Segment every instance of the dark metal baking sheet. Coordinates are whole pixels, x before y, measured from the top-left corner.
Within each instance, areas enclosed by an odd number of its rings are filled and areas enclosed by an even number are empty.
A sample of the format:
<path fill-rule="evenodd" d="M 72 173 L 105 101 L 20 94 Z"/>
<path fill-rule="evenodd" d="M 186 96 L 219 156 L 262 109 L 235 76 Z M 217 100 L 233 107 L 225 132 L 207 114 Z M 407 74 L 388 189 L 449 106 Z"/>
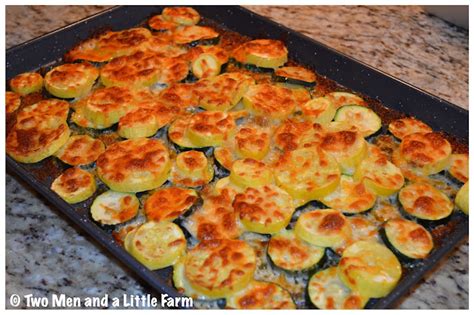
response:
<path fill-rule="evenodd" d="M 299 63 L 315 69 L 318 73 L 329 78 L 346 87 L 381 101 L 386 106 L 419 118 L 429 124 L 434 130 L 443 131 L 456 137 L 467 144 L 468 138 L 468 112 L 463 109 L 336 51 L 314 40 L 267 19 L 241 7 L 233 6 L 195 6 L 201 15 L 241 34 L 256 38 L 271 38 L 283 40 L 289 48 L 289 57 Z M 89 37 L 99 29 L 107 28 L 118 30 L 138 25 L 154 14 L 161 12 L 163 6 L 127 6 L 112 8 L 7 50 L 6 55 L 6 74 L 8 79 L 19 73 L 38 69 L 56 63 L 70 49 L 80 41 Z M 168 268 L 154 272 L 150 271 L 132 257 L 114 240 L 110 233 L 103 230 L 91 220 L 87 210 L 89 204 L 69 205 L 50 190 L 49 186 L 54 178 L 50 175 L 41 179 L 31 174 L 37 174 L 39 168 L 48 167 L 48 161 L 29 165 L 19 163 L 6 156 L 7 169 L 17 174 L 67 216 L 158 292 L 176 296 L 180 295 L 169 281 L 172 268 Z M 392 292 L 387 297 L 380 299 L 373 299 L 368 303 L 367 308 L 389 308 L 395 306 L 397 301 L 409 292 L 411 288 L 468 234 L 468 219 L 458 212 L 451 220 L 457 226 L 444 240 L 441 246 L 435 249 L 428 258 L 407 273 Z"/>

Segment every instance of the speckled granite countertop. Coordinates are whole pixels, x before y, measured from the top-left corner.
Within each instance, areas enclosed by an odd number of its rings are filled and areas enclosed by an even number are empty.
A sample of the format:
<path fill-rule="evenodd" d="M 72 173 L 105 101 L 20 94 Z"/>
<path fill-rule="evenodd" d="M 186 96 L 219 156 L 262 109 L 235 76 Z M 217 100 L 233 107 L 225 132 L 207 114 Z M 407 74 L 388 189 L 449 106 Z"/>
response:
<path fill-rule="evenodd" d="M 423 89 L 468 109 L 468 33 L 444 22 L 438 18 L 427 15 L 418 6 L 400 7 L 336 7 L 330 6 L 306 7 L 248 6 L 254 11 L 324 43 L 336 49 Z M 69 296 L 102 296 L 107 293 L 110 297 L 121 297 L 123 293 L 140 295 L 151 291 L 147 285 L 137 281 L 137 277 L 121 264 L 96 245 L 94 241 L 76 228 L 67 218 L 18 178 L 7 173 L 6 178 L 6 295 L 7 301 L 11 294 L 45 296 L 55 293 L 63 293 Z M 466 240 L 402 301 L 399 308 L 468 308 L 468 245 Z M 105 9 L 105 6 L 86 6 L 50 7 L 32 6 L 28 7 L 6 6 L 6 47 L 10 47 Z"/>

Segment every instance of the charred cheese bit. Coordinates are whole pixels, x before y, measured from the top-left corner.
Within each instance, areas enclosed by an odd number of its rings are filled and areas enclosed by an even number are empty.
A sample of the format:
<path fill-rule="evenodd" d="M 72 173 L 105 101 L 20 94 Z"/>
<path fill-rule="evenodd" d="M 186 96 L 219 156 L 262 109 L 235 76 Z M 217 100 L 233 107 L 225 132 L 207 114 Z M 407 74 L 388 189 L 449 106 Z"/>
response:
<path fill-rule="evenodd" d="M 450 156 L 452 151 L 450 143 L 441 135 L 437 133 L 432 132 L 430 133 L 413 133 L 403 138 L 400 147 L 401 158 L 425 175 L 437 174 L 448 166 Z"/>
<path fill-rule="evenodd" d="M 382 126 L 382 122 L 380 118 L 374 111 L 369 108 L 365 106 L 353 105 L 346 105 L 339 108 L 334 118 L 336 122 L 341 122 L 345 124 L 355 126 L 360 133 L 365 137 L 367 137 L 377 132 Z"/>
<path fill-rule="evenodd" d="M 247 91 L 249 87 L 254 81 L 252 78 L 244 74 L 238 73 L 225 73 L 216 77 L 199 81 L 197 85 L 196 92 L 199 98 L 199 106 L 207 110 L 214 111 L 227 111 L 233 108 L 242 98 Z"/>
<path fill-rule="evenodd" d="M 213 54 L 203 53 L 197 58 L 193 61 L 192 66 L 192 71 L 195 77 L 200 78 L 216 77 L 220 73 L 221 69 L 221 65 L 217 59 Z"/>
<path fill-rule="evenodd" d="M 452 212 L 453 208 L 453 204 L 446 195 L 429 184 L 423 183 L 413 183 L 400 190 L 399 195 L 399 200 L 406 212 L 410 215 L 420 219 L 429 220 L 439 220 L 449 216 Z"/>
<path fill-rule="evenodd" d="M 345 92 L 333 92 L 326 95 L 333 103 L 335 105 L 336 109 L 338 109 L 343 106 L 348 105 L 352 105 L 367 106 L 366 102 L 360 97 L 354 94 Z"/>
<path fill-rule="evenodd" d="M 14 112 L 20 107 L 21 103 L 21 99 L 20 95 L 14 92 L 9 91 L 5 91 L 5 103 L 6 107 L 5 108 L 6 114 L 10 114 Z"/>
<path fill-rule="evenodd" d="M 300 106 L 305 118 L 313 122 L 316 122 L 322 124 L 326 124 L 333 120 L 336 113 L 336 109 L 332 102 L 329 98 L 325 97 L 318 97 L 307 102 Z"/>
<path fill-rule="evenodd" d="M 353 291 L 344 285 L 337 275 L 337 267 L 329 267 L 329 268 L 319 271 L 312 276 L 308 283 L 308 294 L 311 301 L 317 308 L 322 309 L 363 309 L 368 300 L 368 299 Z"/>
<path fill-rule="evenodd" d="M 177 187 L 170 187 L 158 190 L 146 199 L 144 206 L 145 213 L 148 219 L 159 222 L 164 221 L 173 221 L 187 211 L 195 203 L 198 198 L 197 192 L 191 189 L 185 189 Z"/>
<path fill-rule="evenodd" d="M 99 139 L 95 139 L 87 135 L 74 135 L 69 138 L 65 145 L 58 150 L 55 154 L 55 156 L 65 163 L 73 166 L 89 164 L 97 160 L 98 156 L 105 151 L 105 146 L 103 142 Z"/>
<path fill-rule="evenodd" d="M 159 187 L 167 180 L 169 171 L 171 164 L 168 149 L 160 140 L 143 138 L 136 138 L 115 143 L 107 147 L 104 153 L 100 155 L 97 161 L 97 172 L 100 179 L 113 190 L 121 192 L 137 192 L 149 190 Z"/>
<path fill-rule="evenodd" d="M 421 121 L 416 119 L 412 117 L 403 118 L 399 119 L 393 121 L 389 124 L 388 129 L 393 135 L 399 139 L 403 139 L 406 136 L 415 133 L 427 133 L 432 132 L 432 128 L 427 125 Z"/>
<path fill-rule="evenodd" d="M 107 64 L 101 68 L 100 77 L 101 82 L 105 87 L 113 86 L 117 86 L 133 88 L 138 88 L 147 87 L 157 82 L 160 74 L 160 58 L 154 53 L 140 51 L 128 56 L 123 56 L 115 58 Z"/>
<path fill-rule="evenodd" d="M 289 292 L 277 284 L 269 282 L 256 281 L 254 280 L 244 289 L 234 294 L 226 299 L 226 307 L 234 309 L 295 309 L 296 307 Z"/>
<path fill-rule="evenodd" d="M 268 84 L 257 84 L 249 87 L 242 99 L 244 105 L 253 115 L 269 117 L 275 119 L 284 119 L 292 113 L 296 105 L 292 90 L 284 87 Z"/>
<path fill-rule="evenodd" d="M 235 122 L 232 116 L 226 113 L 217 111 L 204 111 L 193 115 L 189 120 L 189 124 L 186 130 L 186 135 L 195 147 L 221 146 L 225 140 L 234 133 L 236 126 Z"/>
<path fill-rule="evenodd" d="M 284 151 L 291 151 L 302 147 L 319 143 L 324 133 L 323 128 L 320 124 L 315 123 L 313 124 L 308 121 L 301 121 L 294 119 L 287 119 L 275 130 L 274 137 L 274 142 L 278 148 Z"/>
<path fill-rule="evenodd" d="M 253 277 L 256 266 L 256 256 L 253 248 L 245 242 L 240 240 L 234 240 L 223 239 L 219 240 L 214 240 L 202 241 L 187 253 L 184 262 L 184 274 L 191 287 L 200 293 L 210 298 L 217 298 L 226 297 L 243 289 L 249 284 Z"/>
<path fill-rule="evenodd" d="M 90 64 L 88 63 L 77 63 L 73 64 L 65 64 L 55 67 L 45 75 L 44 82 L 46 90 L 53 95 L 60 98 L 74 98 L 82 96 L 88 93 L 91 89 L 99 75 L 99 70 Z"/>
<path fill-rule="evenodd" d="M 359 131 L 351 129 L 347 129 L 346 125 L 343 126 L 338 124 L 334 124 L 329 127 L 327 132 L 321 137 L 320 147 L 327 153 L 334 157 L 341 167 L 342 173 L 350 175 L 354 174 L 355 170 L 357 167 L 367 155 L 367 143 Z"/>
<path fill-rule="evenodd" d="M 394 254 L 386 247 L 376 242 L 370 241 L 359 241 L 345 249 L 338 265 L 338 275 L 344 284 L 352 290 L 358 292 L 363 296 L 377 298 L 383 297 L 389 294 L 396 286 L 401 276 L 402 272 L 400 263 Z"/>
<path fill-rule="evenodd" d="M 131 236 L 131 240 L 126 242 L 130 244 L 127 247 L 130 254 L 149 269 L 154 270 L 161 269 L 172 265 L 178 261 L 180 257 L 185 254 L 186 246 L 186 240 L 182 231 L 179 226 L 171 222 L 160 222 L 150 221 L 137 228 Z"/>
<path fill-rule="evenodd" d="M 10 86 L 13 91 L 21 95 L 26 95 L 32 93 L 41 91 L 43 87 L 43 77 L 39 73 L 31 72 L 26 72 L 28 73 L 23 73 L 16 76 L 10 80 Z"/>
<path fill-rule="evenodd" d="M 17 122 L 9 132 L 6 141 L 6 152 L 14 159 L 19 162 L 26 163 L 36 163 L 52 155 L 68 141 L 70 134 L 70 130 L 66 122 L 53 116 L 45 115 L 43 117 L 39 116 L 30 116 L 18 121 L 17 117 Z"/>
<path fill-rule="evenodd" d="M 139 206 L 139 202 L 137 198 L 134 194 L 118 192 L 109 190 L 96 197 L 90 208 L 92 217 L 97 222 L 107 225 L 119 224 L 128 221 L 137 215 Z"/>
<path fill-rule="evenodd" d="M 232 56 L 235 60 L 243 64 L 249 64 L 264 68 L 277 68 L 285 64 L 288 59 L 288 52 L 283 42 L 278 40 L 264 39 L 256 39 L 242 44 L 233 51 Z"/>
<path fill-rule="evenodd" d="M 234 183 L 243 187 L 258 187 L 264 185 L 269 184 L 273 182 L 273 176 L 271 171 L 265 163 L 253 159 L 247 158 L 246 159 L 238 160 L 233 163 L 230 174 L 230 180 Z"/>
<path fill-rule="evenodd" d="M 464 213 L 468 215 L 469 213 L 469 181 L 466 181 L 466 182 L 457 193 L 455 199 L 455 203 Z"/>
<path fill-rule="evenodd" d="M 198 23 L 200 19 L 199 13 L 194 9 L 190 7 L 167 7 L 162 10 L 162 15 L 165 20 L 184 25 L 194 25 Z"/>
<path fill-rule="evenodd" d="M 302 199 L 308 201 L 322 198 L 335 190 L 339 184 L 340 176 L 340 169 L 335 159 L 320 149 L 305 148 L 292 151 L 284 152 L 277 161 L 274 166 L 274 172 L 277 183 L 291 195 L 294 199 Z"/>
<path fill-rule="evenodd" d="M 149 19 L 148 21 L 148 25 L 153 29 L 157 31 L 170 31 L 177 27 L 179 24 L 172 21 L 167 20 L 162 16 L 164 15 L 156 15 Z"/>
<path fill-rule="evenodd" d="M 212 40 L 214 41 L 219 39 L 220 34 L 210 27 L 202 26 L 193 25 L 189 26 L 183 26 L 176 28 L 173 32 L 173 39 L 176 44 L 188 44 L 192 45 L 195 43 L 203 41 Z"/>
<path fill-rule="evenodd" d="M 246 158 L 250 158 L 258 160 L 262 160 L 266 156 L 269 151 L 270 145 L 270 133 L 267 129 L 257 126 L 247 125 L 240 128 L 235 136 L 235 149 L 239 155 Z"/>
<path fill-rule="evenodd" d="M 309 243 L 317 246 L 337 248 L 344 246 L 351 238 L 352 232 L 350 224 L 347 218 L 339 211 L 331 209 L 321 209 L 304 213 L 300 215 L 295 226 L 295 235 L 299 238 Z"/>
<path fill-rule="evenodd" d="M 221 187 L 210 193 L 202 195 L 203 201 L 203 206 L 195 211 L 184 223 L 185 227 L 193 236 L 199 240 L 224 239 L 231 239 L 239 237 L 242 233 L 242 229 L 238 222 L 238 215 L 234 210 L 232 206 L 232 202 L 237 192 L 224 177 L 221 181 Z"/>
<path fill-rule="evenodd" d="M 268 245 L 267 253 L 275 265 L 283 269 L 290 271 L 298 271 L 311 269 L 313 267 L 324 257 L 324 248 L 310 244 L 296 237 L 295 233 L 290 230 L 283 230 L 272 236 Z"/>
<path fill-rule="evenodd" d="M 233 204 L 234 209 L 237 212 L 242 223 L 248 231 L 264 234 L 273 234 L 278 232 L 287 226 L 295 209 L 293 205 L 293 201 L 290 195 L 283 190 L 274 185 L 269 184 L 255 188 L 249 187 L 242 193 L 236 195 Z"/>
<path fill-rule="evenodd" d="M 89 121 L 96 126 L 109 127 L 118 122 L 119 122 L 120 118 L 133 109 L 134 105 L 134 95 L 128 88 L 122 87 L 110 87 L 106 88 L 102 88 L 95 90 L 87 97 L 76 103 L 75 111 L 81 114 Z"/>
<path fill-rule="evenodd" d="M 206 157 L 203 152 L 191 150 L 183 152 L 177 155 L 175 164 L 173 166 L 171 172 L 171 180 L 173 183 L 183 185 L 189 187 L 195 187 L 202 186 L 210 182 L 214 176 L 214 170 L 211 162 Z"/>
<path fill-rule="evenodd" d="M 389 243 L 388 246 L 392 246 L 394 248 L 400 253 L 405 256 L 412 259 L 422 259 L 428 256 L 433 248 L 433 241 L 430 233 L 422 226 L 412 221 L 401 218 L 396 219 L 392 219 L 384 224 L 384 233 Z"/>
<path fill-rule="evenodd" d="M 468 154 L 464 153 L 465 154 L 452 154 L 451 157 L 450 166 L 448 170 L 451 175 L 460 181 L 464 183 L 468 180 L 469 176 L 469 159 Z"/>
<path fill-rule="evenodd" d="M 401 170 L 396 166 L 390 162 L 381 150 L 374 146 L 369 146 L 369 155 L 358 167 L 354 175 L 354 179 L 357 181 L 363 181 L 367 188 L 376 194 L 383 196 L 388 196 L 398 191 L 404 184 L 405 180 Z"/>
<path fill-rule="evenodd" d="M 338 188 L 330 194 L 322 198 L 321 201 L 327 206 L 334 209 L 339 210 L 345 213 L 359 213 L 372 208 L 376 200 L 376 195 L 367 189 L 363 183 L 355 181 L 352 177 L 346 175 L 342 175 Z"/>
<path fill-rule="evenodd" d="M 281 67 L 275 70 L 275 75 L 277 78 L 277 80 L 281 80 L 285 82 L 298 84 L 309 85 L 314 85 L 316 80 L 316 76 L 314 72 L 308 69 L 302 67 L 296 66 Z"/>
<path fill-rule="evenodd" d="M 57 193 L 62 199 L 71 204 L 81 202 L 87 199 L 93 195 L 96 189 L 96 185 L 94 177 L 92 174 L 79 168 L 70 168 L 65 171 L 58 177 L 54 180 L 51 186 L 51 190 Z"/>

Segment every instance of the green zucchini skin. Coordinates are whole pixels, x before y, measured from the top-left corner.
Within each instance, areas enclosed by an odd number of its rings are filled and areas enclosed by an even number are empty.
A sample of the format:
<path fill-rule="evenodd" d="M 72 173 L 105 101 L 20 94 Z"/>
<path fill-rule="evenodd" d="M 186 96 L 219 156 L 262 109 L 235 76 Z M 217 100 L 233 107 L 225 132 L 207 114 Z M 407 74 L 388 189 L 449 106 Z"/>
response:
<path fill-rule="evenodd" d="M 407 264 L 422 260 L 424 259 L 417 259 L 409 257 L 401 253 L 389 240 L 385 232 L 385 228 L 383 227 L 379 230 L 379 234 L 384 243 L 397 257 L 403 263 L 407 263 Z"/>
<path fill-rule="evenodd" d="M 311 275 L 323 268 L 323 267 L 327 262 L 327 258 L 326 251 L 321 258 L 317 263 L 310 267 L 305 269 L 299 270 L 291 270 L 285 269 L 276 265 L 271 258 L 267 250 L 266 253 L 266 257 L 269 263 L 270 267 L 274 270 L 276 270 L 284 273 L 290 276 L 298 276 L 307 274 Z"/>
<path fill-rule="evenodd" d="M 276 74 L 273 74 L 273 79 L 275 82 L 292 84 L 299 85 L 310 88 L 315 86 L 316 85 L 316 81 L 310 82 L 305 81 L 289 78 L 281 76 L 277 76 Z"/>
<path fill-rule="evenodd" d="M 274 71 L 274 69 L 272 68 L 268 68 L 260 67 L 250 64 L 245 64 L 237 61 L 233 58 L 230 58 L 229 60 L 238 67 L 241 68 L 243 68 L 256 73 L 273 73 Z"/>
<path fill-rule="evenodd" d="M 446 217 L 439 220 L 433 220 L 421 219 L 406 212 L 401 203 L 399 199 L 397 199 L 399 207 L 399 210 L 403 217 L 407 219 L 415 222 L 418 223 L 427 229 L 430 230 L 440 225 L 448 224 L 455 212 L 456 211 L 452 211 L 450 215 Z"/>
<path fill-rule="evenodd" d="M 220 36 L 216 36 L 218 37 L 213 38 L 197 40 L 191 42 L 186 44 L 186 46 L 188 46 L 190 48 L 198 46 L 211 45 L 215 45 L 219 44 L 220 40 Z"/>

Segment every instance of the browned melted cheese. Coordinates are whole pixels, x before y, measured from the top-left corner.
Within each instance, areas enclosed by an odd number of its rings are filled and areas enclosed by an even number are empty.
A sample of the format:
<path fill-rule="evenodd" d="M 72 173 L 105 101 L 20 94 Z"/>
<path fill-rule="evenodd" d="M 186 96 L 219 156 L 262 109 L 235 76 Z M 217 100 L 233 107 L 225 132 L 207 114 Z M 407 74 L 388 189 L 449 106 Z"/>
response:
<path fill-rule="evenodd" d="M 312 140 L 318 142 L 323 132 L 322 127 L 318 124 L 313 124 L 308 121 L 299 121 L 295 119 L 287 119 L 278 127 L 274 134 L 275 144 L 281 149 L 285 151 L 289 151 L 296 150 L 304 141 L 307 136 Z M 314 134 L 314 138 L 310 136 Z"/>
<path fill-rule="evenodd" d="M 292 91 L 284 87 L 267 84 L 258 84 L 260 85 L 251 86 L 246 95 L 252 103 L 252 109 L 256 114 L 279 119 L 287 117 L 288 115 L 292 113 L 296 105 Z"/>
<path fill-rule="evenodd" d="M 403 118 L 392 121 L 389 125 L 389 130 L 396 138 L 403 139 L 404 137 L 413 133 L 428 133 L 432 131 L 431 127 L 420 121 L 412 117 Z"/>
<path fill-rule="evenodd" d="M 6 113 L 9 114 L 13 113 L 14 112 L 20 107 L 21 103 L 21 98 L 19 94 L 9 91 L 8 90 L 5 94 Z"/>
<path fill-rule="evenodd" d="M 155 30 L 160 31 L 172 30 L 178 26 L 178 24 L 172 21 L 167 21 L 169 20 L 164 19 L 162 15 L 154 15 L 149 21 L 148 19 L 148 24 L 151 28 Z"/>
<path fill-rule="evenodd" d="M 316 75 L 311 71 L 305 68 L 296 66 L 294 67 L 282 67 L 275 70 L 275 75 L 286 78 L 298 80 L 306 82 L 315 82 L 316 78 Z"/>
<path fill-rule="evenodd" d="M 195 192 L 192 190 L 175 187 L 171 187 L 162 189 L 161 189 L 152 194 L 146 201 L 144 207 L 147 218 L 156 221 L 170 221 L 175 219 L 185 212 L 195 203 L 198 198 Z"/>
<path fill-rule="evenodd" d="M 238 47 L 233 51 L 232 56 L 234 59 L 241 63 L 247 63 L 246 56 L 249 54 L 261 56 L 265 57 L 266 56 L 272 57 L 274 58 L 283 56 L 287 54 L 287 50 L 283 42 L 278 40 L 262 39 L 257 39 L 245 43 Z"/>
<path fill-rule="evenodd" d="M 86 135 L 79 135 L 70 137 L 68 141 L 56 154 L 57 157 L 64 162 L 70 165 L 83 165 L 91 163 L 97 160 L 98 156 L 104 152 L 105 148 L 104 144 L 100 140 L 92 138 Z"/>
<path fill-rule="evenodd" d="M 85 171 L 79 168 L 74 167 L 68 169 L 61 174 L 58 184 L 64 192 L 69 193 L 73 193 L 81 189 L 87 188 L 92 184 L 93 178 Z"/>
<path fill-rule="evenodd" d="M 448 157 L 451 153 L 451 145 L 443 136 L 438 133 L 430 132 L 432 133 L 414 133 L 404 137 L 400 146 L 401 154 L 407 161 L 419 166 L 435 163 L 440 160 Z"/>

